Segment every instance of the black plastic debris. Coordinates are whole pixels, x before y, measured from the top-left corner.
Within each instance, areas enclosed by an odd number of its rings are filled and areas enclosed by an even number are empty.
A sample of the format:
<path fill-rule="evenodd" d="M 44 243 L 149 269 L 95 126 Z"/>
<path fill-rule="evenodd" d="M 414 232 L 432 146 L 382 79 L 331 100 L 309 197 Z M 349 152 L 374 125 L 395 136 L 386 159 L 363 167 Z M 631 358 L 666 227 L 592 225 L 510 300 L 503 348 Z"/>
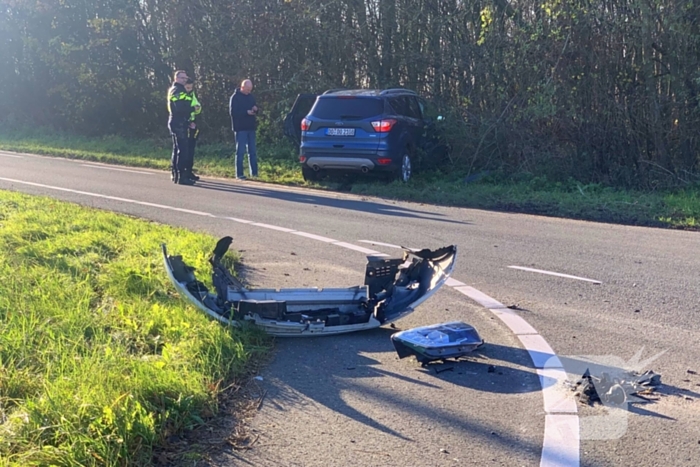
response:
<path fill-rule="evenodd" d="M 580 402 L 592 405 L 597 401 L 610 406 L 621 406 L 627 403 L 648 402 L 644 396 L 652 394 L 661 384 L 661 375 L 649 370 L 641 374 L 631 372 L 627 372 L 614 376 L 607 372 L 602 372 L 600 376 L 592 375 L 587 369 L 581 379 L 571 388 L 578 393 Z"/>
<path fill-rule="evenodd" d="M 414 355 L 421 364 L 426 364 L 433 361 L 445 360 L 451 358 L 456 359 L 474 351 L 484 343 L 475 328 L 462 322 L 450 322 L 415 328 L 392 334 L 391 339 L 400 359 Z"/>

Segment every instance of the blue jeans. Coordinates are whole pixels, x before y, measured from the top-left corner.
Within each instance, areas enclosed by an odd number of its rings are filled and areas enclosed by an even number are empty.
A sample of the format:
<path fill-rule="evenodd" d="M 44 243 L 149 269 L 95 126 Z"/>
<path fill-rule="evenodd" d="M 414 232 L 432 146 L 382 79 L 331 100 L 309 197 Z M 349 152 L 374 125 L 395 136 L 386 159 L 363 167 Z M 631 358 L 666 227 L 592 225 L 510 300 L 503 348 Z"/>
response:
<path fill-rule="evenodd" d="M 235 131 L 236 145 L 236 176 L 239 178 L 244 176 L 243 159 L 247 149 L 249 161 L 249 172 L 251 176 L 256 177 L 258 176 L 258 171 L 256 147 L 256 131 Z"/>

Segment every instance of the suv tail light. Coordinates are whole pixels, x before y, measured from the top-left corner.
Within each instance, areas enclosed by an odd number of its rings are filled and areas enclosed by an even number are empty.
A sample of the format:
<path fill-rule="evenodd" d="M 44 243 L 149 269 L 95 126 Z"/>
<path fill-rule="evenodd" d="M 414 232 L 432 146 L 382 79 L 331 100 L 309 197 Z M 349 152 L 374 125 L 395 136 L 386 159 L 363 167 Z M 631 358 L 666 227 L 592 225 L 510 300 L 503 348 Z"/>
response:
<path fill-rule="evenodd" d="M 310 127 L 311 123 L 311 121 L 305 118 L 301 120 L 301 130 L 304 131 L 308 131 Z"/>
<path fill-rule="evenodd" d="M 375 132 L 381 133 L 385 133 L 390 131 L 397 121 L 396 119 L 383 119 L 385 120 L 375 121 L 371 122 Z"/>

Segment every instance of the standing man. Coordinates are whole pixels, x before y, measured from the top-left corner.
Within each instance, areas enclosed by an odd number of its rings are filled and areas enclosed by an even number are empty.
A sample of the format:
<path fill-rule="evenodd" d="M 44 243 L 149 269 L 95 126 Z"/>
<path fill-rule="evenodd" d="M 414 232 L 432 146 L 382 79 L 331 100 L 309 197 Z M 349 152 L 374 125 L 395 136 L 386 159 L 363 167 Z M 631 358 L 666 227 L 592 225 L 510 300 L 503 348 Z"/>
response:
<path fill-rule="evenodd" d="M 192 180 L 197 181 L 199 180 L 199 176 L 195 175 L 193 171 L 193 166 L 196 143 L 199 135 L 199 129 L 195 121 L 197 115 L 201 114 L 201 106 L 194 91 L 194 81 L 189 77 L 185 84 L 185 89 L 192 99 L 192 106 L 194 107 L 195 111 L 191 113 L 189 120 L 188 130 L 188 145 L 189 157 L 188 159 L 189 163 L 187 168 L 186 166 L 186 171 Z"/>
<path fill-rule="evenodd" d="M 184 185 L 191 185 L 195 182 L 192 178 L 188 168 L 191 167 L 189 146 L 188 139 L 188 129 L 190 116 L 196 110 L 192 103 L 192 97 L 188 95 L 184 86 L 188 79 L 186 72 L 181 70 L 177 70 L 174 75 L 174 81 L 168 92 L 168 102 L 169 118 L 168 125 L 173 141 L 173 151 L 171 161 L 172 177 L 173 183 Z"/>
<path fill-rule="evenodd" d="M 235 133 L 236 145 L 236 173 L 237 179 L 245 180 L 243 165 L 243 159 L 247 149 L 249 160 L 249 172 L 252 177 L 258 177 L 258 172 L 256 146 L 256 117 L 258 110 L 254 96 L 251 94 L 253 87 L 251 80 L 247 79 L 242 82 L 240 87 L 231 95 L 229 109 L 232 122 L 232 129 Z"/>

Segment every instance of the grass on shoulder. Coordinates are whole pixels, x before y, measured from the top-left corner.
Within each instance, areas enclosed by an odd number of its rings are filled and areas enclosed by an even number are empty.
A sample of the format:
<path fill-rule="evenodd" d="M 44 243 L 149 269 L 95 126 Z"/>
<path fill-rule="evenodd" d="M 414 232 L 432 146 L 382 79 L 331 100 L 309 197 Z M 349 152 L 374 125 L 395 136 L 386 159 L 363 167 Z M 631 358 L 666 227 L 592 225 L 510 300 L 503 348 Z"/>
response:
<path fill-rule="evenodd" d="M 0 128 L 0 150 L 59 157 L 126 166 L 170 170 L 172 142 L 167 136 L 159 139 L 133 140 L 118 136 L 88 137 L 69 134 L 40 127 L 24 127 L 20 128 Z M 303 182 L 292 146 L 283 141 L 272 148 L 261 148 L 258 155 L 260 180 L 264 181 L 289 184 L 299 184 Z M 195 171 L 200 174 L 229 178 L 235 177 L 235 144 L 214 143 L 204 144 L 206 140 L 202 138 L 196 148 Z"/>
<path fill-rule="evenodd" d="M 284 141 L 279 141 L 272 147 L 259 146 L 259 180 L 272 183 L 313 187 L 328 190 L 350 191 L 357 194 L 407 201 L 463 207 L 525 213 L 584 220 L 634 225 L 700 230 L 700 186 L 664 192 L 647 192 L 616 189 L 596 184 L 583 184 L 572 180 L 566 183 L 548 181 L 545 177 L 523 175 L 517 180 L 503 176 L 467 177 L 456 168 L 449 173 L 433 172 L 415 175 L 407 185 L 397 182 L 389 183 L 370 176 L 348 176 L 312 183 L 304 182 L 293 149 Z M 139 167 L 169 169 L 171 145 L 170 140 L 133 141 L 117 136 L 90 138 L 69 135 L 40 128 L 24 128 L 15 130 L 0 129 L 0 149 L 80 159 Z M 231 178 L 235 176 L 233 144 L 200 144 L 197 149 L 195 168 L 199 174 Z"/>
<path fill-rule="evenodd" d="M 268 353 L 271 342 L 261 331 L 222 326 L 192 308 L 174 293 L 164 270 L 159 248 L 164 241 L 173 252 L 182 252 L 187 262 L 204 271 L 215 240 L 209 236 L 45 198 L 0 191 L 0 459 L 10 465 L 152 465 L 153 449 L 163 445 L 169 436 L 197 426 L 217 411 L 218 390 L 237 377 L 242 377 L 250 366 Z"/>
<path fill-rule="evenodd" d="M 426 174 L 417 176 L 408 184 L 397 182 L 389 184 L 360 182 L 348 185 L 351 192 L 358 194 L 440 205 L 532 214 L 582 220 L 630 225 L 700 230 L 700 186 L 679 190 L 663 192 L 647 192 L 616 189 L 596 184 L 581 184 L 572 179 L 568 183 L 552 182 L 543 177 L 534 177 L 523 180 L 514 180 L 503 177 L 486 177 L 481 180 L 468 183 L 464 181 L 465 176 Z"/>

